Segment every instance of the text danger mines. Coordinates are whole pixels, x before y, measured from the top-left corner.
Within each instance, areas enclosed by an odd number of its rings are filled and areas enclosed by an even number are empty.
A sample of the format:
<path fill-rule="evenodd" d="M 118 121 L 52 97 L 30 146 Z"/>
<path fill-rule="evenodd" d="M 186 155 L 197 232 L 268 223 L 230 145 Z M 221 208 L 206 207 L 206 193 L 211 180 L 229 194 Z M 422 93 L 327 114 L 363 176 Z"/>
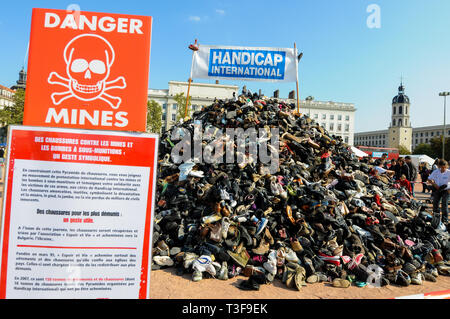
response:
<path fill-rule="evenodd" d="M 76 99 L 88 109 L 64 108 L 49 108 L 44 123 L 58 125 L 88 125 L 106 127 L 126 128 L 129 124 L 128 113 L 124 111 L 116 112 L 120 107 L 124 99 L 118 91 L 114 94 L 107 92 L 113 89 L 127 89 L 127 79 L 122 76 L 111 80 L 109 76 L 113 69 L 115 60 L 120 54 L 119 50 L 115 49 L 107 39 L 98 33 L 104 32 L 110 34 L 127 34 L 141 36 L 145 33 L 144 21 L 137 17 L 119 17 L 115 15 L 89 13 L 91 14 L 60 12 L 45 12 L 43 24 L 45 29 L 56 29 L 77 30 L 81 33 L 67 45 L 64 51 L 64 58 L 67 64 L 66 73 L 52 71 L 47 81 L 52 85 L 62 89 L 55 92 L 51 95 L 54 106 L 63 106 L 64 101 L 70 99 Z M 95 110 L 98 102 L 106 102 L 114 111 Z M 62 87 L 66 88 L 64 93 Z"/>
<path fill-rule="evenodd" d="M 45 20 L 44 24 L 45 28 L 49 28 L 72 29 L 86 31 L 94 31 L 113 32 L 133 34 L 143 34 L 142 28 L 143 26 L 143 21 L 136 18 L 115 18 L 107 16 L 101 17 L 93 16 L 89 18 L 82 14 L 78 14 L 76 18 L 74 14 L 67 14 L 64 16 L 50 12 L 45 13 Z"/>

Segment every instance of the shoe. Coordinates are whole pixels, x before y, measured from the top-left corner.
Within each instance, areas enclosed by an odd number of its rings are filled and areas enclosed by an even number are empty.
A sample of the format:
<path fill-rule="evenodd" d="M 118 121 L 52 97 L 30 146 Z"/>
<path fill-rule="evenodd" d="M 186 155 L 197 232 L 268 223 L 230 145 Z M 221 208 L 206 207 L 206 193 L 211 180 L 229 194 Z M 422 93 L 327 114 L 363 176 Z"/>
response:
<path fill-rule="evenodd" d="M 253 249 L 252 250 L 253 253 L 259 255 L 264 255 L 268 252 L 270 248 L 270 244 L 263 238 L 262 240 L 261 238 L 260 244 L 257 248 Z"/>
<path fill-rule="evenodd" d="M 264 233 L 264 238 L 267 240 L 270 245 L 274 245 L 274 241 L 275 243 L 273 236 L 271 234 L 269 229 L 267 228 L 265 228 Z"/>
<path fill-rule="evenodd" d="M 197 270 L 195 270 L 193 274 L 192 279 L 194 282 L 198 282 L 202 280 L 203 279 L 202 272 Z"/>
<path fill-rule="evenodd" d="M 300 266 L 296 269 L 296 273 L 294 277 L 295 285 L 298 291 L 299 290 L 300 292 L 301 288 L 305 285 L 305 280 L 306 272 L 304 268 Z"/>
<path fill-rule="evenodd" d="M 247 264 L 250 257 L 248 254 L 247 250 L 244 248 L 243 247 L 239 253 L 236 253 L 231 251 L 227 251 L 227 252 L 233 260 L 234 261 L 239 265 L 244 268 Z"/>
<path fill-rule="evenodd" d="M 218 273 L 217 278 L 220 280 L 224 280 L 224 281 L 228 280 L 228 268 L 227 263 L 225 260 L 222 264 L 221 268 Z"/>
<path fill-rule="evenodd" d="M 429 272 L 426 272 L 422 273 L 423 276 L 426 281 L 437 282 L 437 278 L 430 273 Z"/>
<path fill-rule="evenodd" d="M 298 253 L 302 253 L 303 252 L 303 248 L 299 241 L 297 239 L 293 239 L 292 241 L 291 239 L 291 247 L 294 251 Z"/>
<path fill-rule="evenodd" d="M 277 272 L 277 268 L 276 261 L 272 259 L 269 259 L 268 261 L 263 264 L 264 269 L 269 273 L 273 275 L 275 275 Z"/>
<path fill-rule="evenodd" d="M 335 278 L 332 283 L 333 287 L 340 288 L 346 288 L 350 287 L 351 283 L 347 280 L 339 278 Z"/>
<path fill-rule="evenodd" d="M 257 230 L 255 236 L 257 236 L 262 233 L 262 232 L 265 228 L 267 226 L 268 220 L 265 218 L 261 218 L 261 220 L 257 222 Z"/>
<path fill-rule="evenodd" d="M 321 272 L 317 273 L 316 273 L 308 277 L 306 281 L 307 283 L 311 284 L 323 282 L 327 282 L 329 281 L 329 277 L 323 273 L 319 273 Z"/>
<path fill-rule="evenodd" d="M 420 285 L 422 285 L 425 279 L 421 273 L 417 272 L 414 273 L 410 275 L 411 280 L 411 284 Z"/>
<path fill-rule="evenodd" d="M 242 281 L 240 283 L 238 286 L 239 289 L 243 290 L 252 291 L 250 290 L 258 291 L 260 288 L 260 286 L 254 279 L 250 278 L 250 279 Z"/>
<path fill-rule="evenodd" d="M 168 256 L 155 256 L 154 255 L 153 260 L 157 265 L 161 266 L 170 267 L 174 265 L 174 261 Z"/>

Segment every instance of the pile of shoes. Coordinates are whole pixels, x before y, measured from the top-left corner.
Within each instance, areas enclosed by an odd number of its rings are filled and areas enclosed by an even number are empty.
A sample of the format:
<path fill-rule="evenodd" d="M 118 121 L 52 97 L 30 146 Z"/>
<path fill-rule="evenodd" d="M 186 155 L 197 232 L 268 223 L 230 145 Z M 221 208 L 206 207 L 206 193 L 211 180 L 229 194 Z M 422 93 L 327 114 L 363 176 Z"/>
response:
<path fill-rule="evenodd" d="M 386 176 L 377 174 L 369 162 L 356 158 L 341 137 L 332 136 L 307 115 L 296 114 L 294 105 L 244 92 L 239 98 L 216 102 L 193 115 L 193 119 L 178 124 L 161 137 L 153 247 L 153 269 L 175 266 L 179 275 L 190 273 L 195 282 L 209 277 L 225 281 L 238 275 L 248 278 L 240 283 L 239 288 L 247 290 L 258 290 L 261 284 L 269 284 L 277 278 L 290 288 L 300 289 L 307 284 L 329 282 L 333 287 L 346 288 L 352 285 L 362 287 L 368 284 L 383 286 L 389 284 L 404 286 L 435 280 L 440 275 L 449 275 L 450 241 L 448 232 L 428 213 L 425 205 L 411 197 L 406 190 Z M 222 132 L 227 128 L 280 129 L 279 170 L 271 175 L 263 164 L 249 161 L 242 164 L 173 163 L 171 153 L 177 142 L 171 140 L 173 131 L 182 129 L 194 135 L 194 125 L 200 123 L 203 130 L 214 128 L 214 132 Z M 208 144 L 204 140 L 201 147 L 206 148 Z"/>

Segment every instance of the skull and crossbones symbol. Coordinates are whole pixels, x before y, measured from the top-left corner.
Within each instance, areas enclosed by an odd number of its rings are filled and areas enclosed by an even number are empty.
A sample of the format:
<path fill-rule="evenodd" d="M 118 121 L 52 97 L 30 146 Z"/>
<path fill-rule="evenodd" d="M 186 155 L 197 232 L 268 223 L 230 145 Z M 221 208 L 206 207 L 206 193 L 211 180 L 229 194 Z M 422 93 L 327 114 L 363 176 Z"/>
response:
<path fill-rule="evenodd" d="M 121 76 L 114 80 L 107 82 L 111 72 L 111 68 L 115 59 L 115 51 L 109 42 L 101 36 L 92 34 L 85 34 L 76 37 L 69 42 L 64 51 L 64 57 L 66 64 L 66 72 L 69 78 L 64 78 L 55 72 L 51 72 L 47 82 L 53 85 L 65 86 L 68 90 L 63 92 L 53 93 L 51 97 L 54 104 L 59 105 L 64 101 L 73 97 L 83 101 L 92 101 L 97 99 L 101 99 L 107 103 L 114 109 L 118 109 L 122 101 L 121 97 L 115 97 L 105 92 L 114 89 L 125 89 L 127 86 L 124 76 Z"/>

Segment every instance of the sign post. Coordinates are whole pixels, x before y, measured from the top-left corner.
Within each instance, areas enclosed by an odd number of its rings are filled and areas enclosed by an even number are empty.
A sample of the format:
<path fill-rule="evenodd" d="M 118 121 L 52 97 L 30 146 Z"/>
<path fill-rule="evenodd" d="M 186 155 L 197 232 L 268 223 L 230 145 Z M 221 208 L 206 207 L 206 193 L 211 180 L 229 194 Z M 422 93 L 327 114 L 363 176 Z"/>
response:
<path fill-rule="evenodd" d="M 5 192 L 1 228 L 1 263 L 0 298 L 67 299 L 122 298 L 129 299 L 148 298 L 150 274 L 153 203 L 155 195 L 158 136 L 142 133 L 132 133 L 11 126 L 8 137 L 8 168 L 5 180 Z"/>
<path fill-rule="evenodd" d="M 64 10 L 33 9 L 28 68 L 28 74 L 24 116 L 24 125 L 47 127 L 58 127 L 126 131 L 146 131 L 146 121 L 152 17 L 86 12 L 71 13 Z"/>

